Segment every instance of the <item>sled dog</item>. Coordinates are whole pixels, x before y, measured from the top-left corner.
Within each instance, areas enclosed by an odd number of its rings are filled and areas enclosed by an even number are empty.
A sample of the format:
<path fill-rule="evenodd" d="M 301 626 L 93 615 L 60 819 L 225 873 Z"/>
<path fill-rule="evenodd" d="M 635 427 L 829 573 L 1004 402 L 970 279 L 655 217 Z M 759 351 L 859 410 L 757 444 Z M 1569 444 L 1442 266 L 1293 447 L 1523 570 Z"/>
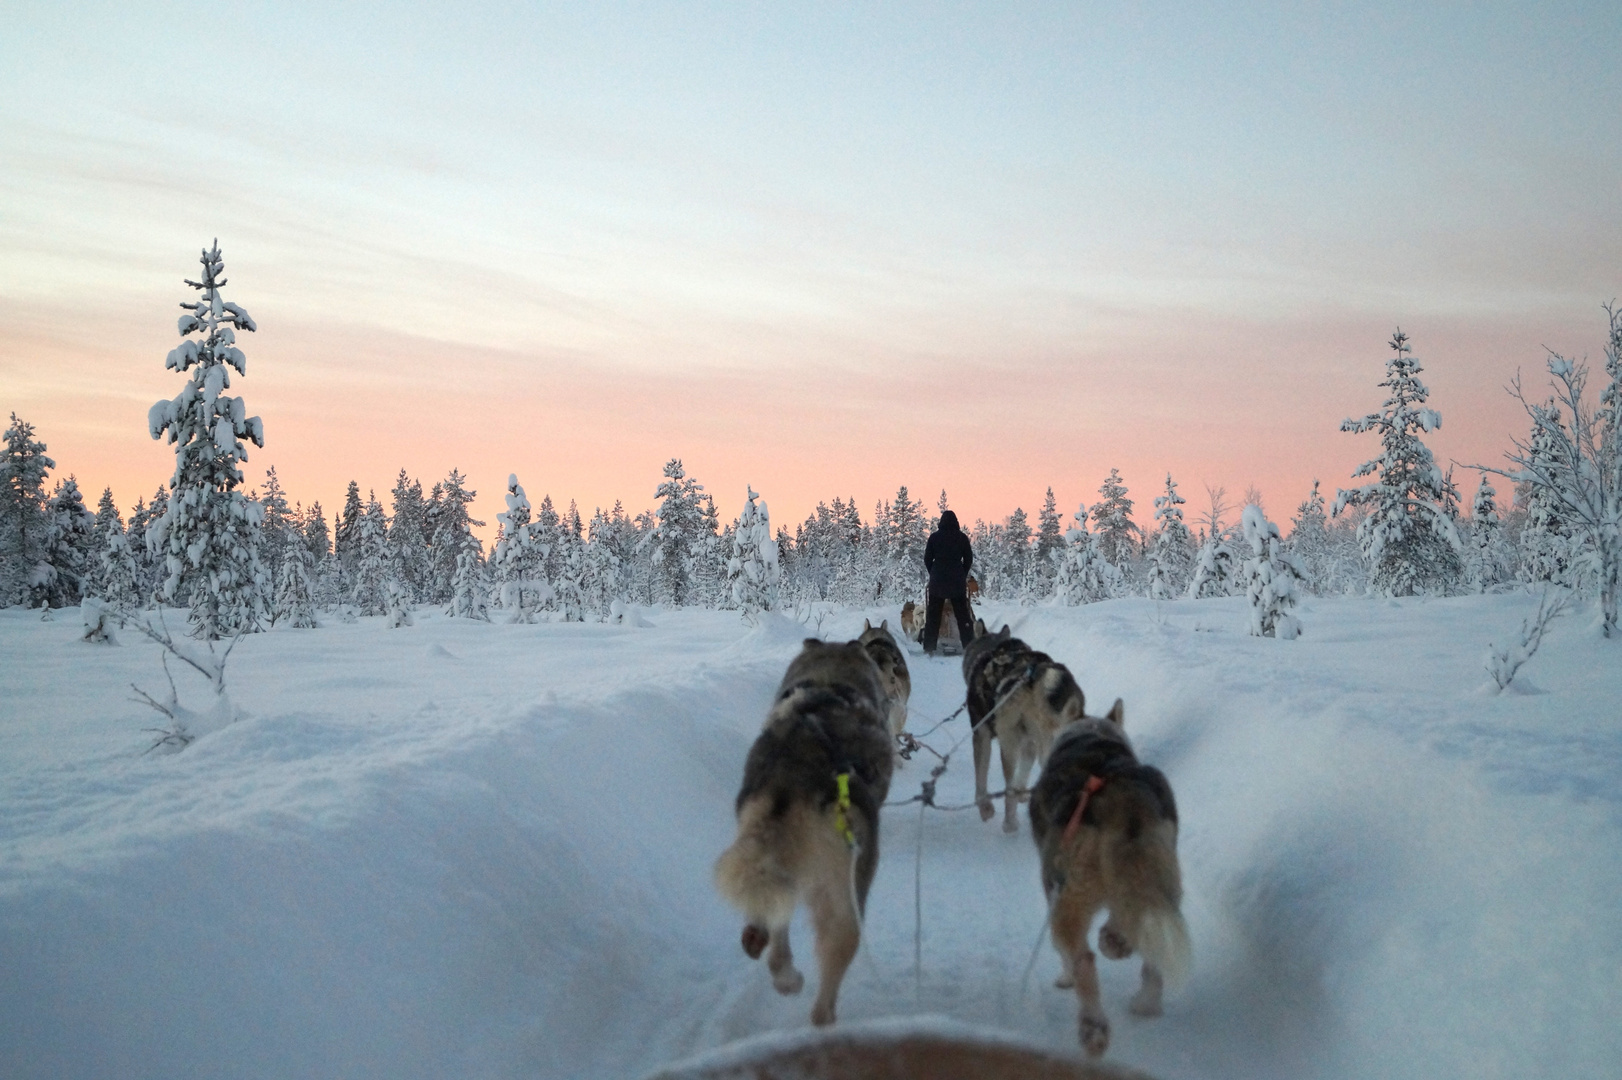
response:
<path fill-rule="evenodd" d="M 905 726 L 911 685 L 909 672 L 904 655 L 889 631 L 887 620 L 881 622 L 880 627 L 873 627 L 869 620 L 864 620 L 864 629 L 858 640 L 878 668 L 881 682 L 887 696 L 887 717 L 889 730 L 893 738 L 901 733 Z"/>
<path fill-rule="evenodd" d="M 775 989 L 784 994 L 799 993 L 805 980 L 794 965 L 789 938 L 790 920 L 800 901 L 810 907 L 821 981 L 810 1019 L 818 1026 L 834 1023 L 839 985 L 859 946 L 862 913 L 878 859 L 879 813 L 892 777 L 894 744 L 886 724 L 887 698 L 877 666 L 859 641 L 834 644 L 808 638 L 785 674 L 761 732 L 750 751 L 736 805 L 738 837 L 715 864 L 715 881 L 721 895 L 746 915 L 741 947 L 753 959 L 769 948 L 767 962 Z"/>
<path fill-rule="evenodd" d="M 1109 914 L 1098 935 L 1098 950 L 1111 959 L 1123 959 L 1137 952 L 1143 957 L 1140 987 L 1128 1006 L 1136 1016 L 1160 1016 L 1163 986 L 1185 978 L 1192 954 L 1187 928 L 1180 911 L 1181 883 L 1176 848 L 1178 818 L 1171 787 L 1160 770 L 1139 763 L 1123 730 L 1124 707 L 1118 698 L 1106 718 L 1085 717 L 1059 734 L 1033 792 L 1030 807 L 1032 831 L 1040 856 L 1042 881 L 1050 907 L 1051 937 L 1064 969 L 1056 985 L 1075 988 L 1080 1000 L 1079 1037 L 1089 1055 L 1102 1056 L 1109 1042 L 1110 1024 L 1101 1004 L 1096 960 L 1085 939 L 1096 912 L 1107 907 Z"/>
<path fill-rule="evenodd" d="M 998 740 L 1005 783 L 1004 832 L 1018 832 L 1017 808 L 1034 766 L 1042 765 L 1060 728 L 1083 717 L 1086 700 L 1068 668 L 1013 636 L 1008 626 L 988 636 L 983 621 L 976 621 L 976 639 L 966 648 L 963 661 L 969 719 L 974 726 L 975 798 L 982 820 L 989 820 L 995 814 L 987 785 L 992 739 Z"/>
<path fill-rule="evenodd" d="M 960 652 L 962 647 L 952 601 L 947 600 L 943 602 L 937 636 L 938 648 L 950 655 Z M 904 635 L 914 642 L 922 642 L 927 618 L 927 602 L 908 601 L 902 607 L 900 623 Z M 972 619 L 973 598 L 978 592 L 978 586 L 972 576 L 969 580 L 970 614 Z"/>

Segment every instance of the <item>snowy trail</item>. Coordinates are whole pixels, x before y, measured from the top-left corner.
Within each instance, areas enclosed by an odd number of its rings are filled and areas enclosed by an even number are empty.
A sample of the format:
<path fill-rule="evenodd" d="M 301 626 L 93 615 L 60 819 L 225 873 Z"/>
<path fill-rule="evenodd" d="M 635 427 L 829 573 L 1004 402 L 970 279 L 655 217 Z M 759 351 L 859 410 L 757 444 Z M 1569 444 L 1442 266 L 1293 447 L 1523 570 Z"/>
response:
<path fill-rule="evenodd" d="M 142 756 L 144 718 L 126 688 L 162 680 L 150 645 L 80 646 L 74 625 L 0 611 L 0 986 L 0 1074 L 9 1077 L 629 1077 L 736 1038 L 806 1027 L 810 997 L 781 998 L 737 946 L 737 917 L 713 894 L 709 867 L 733 836 L 732 803 L 746 753 L 803 627 L 779 618 L 748 632 L 727 612 L 655 612 L 650 629 L 571 625 L 497 627 L 431 618 L 400 632 L 372 623 L 251 637 L 232 660 L 231 690 L 253 715 L 172 757 Z M 1484 644 L 1536 601 L 1514 595 L 1429 602 L 1309 601 L 1300 642 L 1247 638 L 1239 601 L 985 611 L 1073 667 L 1095 711 L 1121 695 L 1141 756 L 1166 770 L 1176 788 L 1195 977 L 1154 1022 L 1125 1015 L 1138 965 L 1103 963 L 1104 1001 L 1115 1023 L 1110 1059 L 1173 1078 L 1603 1076 L 1622 1058 L 1622 714 L 1622 674 L 1613 649 L 1572 619 L 1559 624 L 1516 695 L 1482 693 Z M 948 813 L 887 809 L 863 947 L 840 995 L 842 1021 L 928 1013 L 1011 1031 L 1058 1050 L 1075 1047 L 1075 995 L 1051 987 L 1057 963 L 1045 943 L 1027 989 L 1019 983 L 1044 914 L 1029 826 L 1013 837 L 971 811 Z M 922 731 L 962 702 L 960 664 L 914 654 L 910 731 Z M 970 801 L 973 753 L 963 745 L 939 787 L 942 803 Z M 914 979 L 913 857 L 922 838 L 923 977 Z M 926 754 L 897 772 L 891 798 L 908 798 L 930 770 Z M 867 611 L 827 618 L 825 637 L 853 636 Z M 961 717 L 929 738 L 942 750 L 967 733 Z"/>

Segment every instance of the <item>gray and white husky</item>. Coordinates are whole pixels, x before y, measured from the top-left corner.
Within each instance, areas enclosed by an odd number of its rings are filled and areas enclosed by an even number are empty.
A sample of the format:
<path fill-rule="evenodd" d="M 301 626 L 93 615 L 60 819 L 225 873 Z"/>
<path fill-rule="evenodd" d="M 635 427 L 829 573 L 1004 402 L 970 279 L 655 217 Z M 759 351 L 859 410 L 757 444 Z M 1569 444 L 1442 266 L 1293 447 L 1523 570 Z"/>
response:
<path fill-rule="evenodd" d="M 887 724 L 888 699 L 877 667 L 860 642 L 833 644 L 808 638 L 785 674 L 761 732 L 750 751 L 736 805 L 738 837 L 714 865 L 718 891 L 746 916 L 741 940 L 745 953 L 755 959 L 769 946 L 767 961 L 774 987 L 782 994 L 798 994 L 805 980 L 794 966 L 789 939 L 789 924 L 799 902 L 810 907 L 821 979 L 811 1018 L 815 1025 L 833 1024 L 839 986 L 859 946 L 862 913 L 877 864 L 880 808 L 887 795 L 893 768 L 893 740 Z"/>
<path fill-rule="evenodd" d="M 987 785 L 992 739 L 998 740 L 1005 783 L 1004 832 L 1018 832 L 1017 808 L 1033 768 L 1043 763 L 1059 730 L 1084 716 L 1085 700 L 1079 685 L 1065 666 L 1013 636 L 1007 625 L 995 634 L 987 633 L 983 622 L 977 621 L 975 638 L 966 648 L 963 660 L 968 715 L 974 728 L 975 798 L 983 821 L 995 815 Z"/>
<path fill-rule="evenodd" d="M 1128 1007 L 1137 1016 L 1160 1015 L 1163 985 L 1180 983 L 1189 968 L 1191 950 L 1187 927 L 1179 908 L 1182 892 L 1177 850 L 1178 815 L 1171 787 L 1162 772 L 1139 762 L 1124 732 L 1124 707 L 1118 699 L 1106 717 L 1085 717 L 1059 733 L 1031 797 L 1030 816 L 1051 915 L 1051 936 L 1064 968 L 1057 986 L 1074 986 L 1080 1000 L 1079 1033 L 1082 1045 L 1092 1057 L 1105 1053 L 1111 1029 L 1101 1003 L 1096 960 L 1086 941 L 1095 914 L 1106 908 L 1110 914 L 1098 934 L 1098 950 L 1111 959 L 1123 959 L 1137 952 L 1143 957 L 1141 986 Z"/>
<path fill-rule="evenodd" d="M 864 618 L 864 629 L 858 640 L 878 667 L 882 684 L 888 697 L 887 720 L 892 737 L 899 735 L 906 725 L 911 684 L 909 671 L 903 651 L 896 643 L 885 619 L 877 628 Z"/>

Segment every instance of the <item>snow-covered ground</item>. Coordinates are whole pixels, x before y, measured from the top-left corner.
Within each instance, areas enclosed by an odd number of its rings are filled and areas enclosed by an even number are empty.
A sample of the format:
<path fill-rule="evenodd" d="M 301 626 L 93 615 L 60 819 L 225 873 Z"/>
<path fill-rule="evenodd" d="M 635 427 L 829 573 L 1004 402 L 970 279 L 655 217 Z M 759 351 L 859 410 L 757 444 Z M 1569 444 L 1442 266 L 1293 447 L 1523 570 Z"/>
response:
<path fill-rule="evenodd" d="M 809 997 L 781 998 L 737 946 L 738 922 L 710 887 L 712 861 L 729 842 L 740 767 L 779 675 L 807 629 L 778 615 L 749 630 L 731 612 L 648 612 L 648 628 L 591 625 L 494 626 L 427 616 L 397 631 L 376 620 L 245 638 L 229 662 L 228 690 L 250 716 L 176 754 L 143 754 L 154 714 L 130 700 L 132 681 L 157 694 L 165 686 L 156 646 L 126 631 L 116 648 L 80 643 L 75 612 L 49 623 L 11 609 L 0 613 L 0 1075 L 11 1077 L 630 1077 L 739 1038 L 807 1025 Z M 1494 694 L 1482 664 L 1489 640 L 1503 644 L 1537 600 L 1520 594 L 1424 601 L 1308 600 L 1298 642 L 1248 638 L 1243 599 L 984 611 L 1071 666 L 1097 710 L 1121 695 L 1141 756 L 1166 770 L 1177 790 L 1195 977 L 1156 1021 L 1125 1015 L 1137 965 L 1104 963 L 1106 1004 L 1117 1024 L 1109 1058 L 1169 1078 L 1618 1076 L 1622 1044 L 1622 644 L 1599 639 L 1588 611 L 1560 620 L 1508 694 Z M 1050 986 L 1057 964 L 1046 945 L 1028 986 L 1020 982 L 1044 915 L 1029 831 L 1010 838 L 976 814 L 888 810 L 865 940 L 839 1003 L 843 1021 L 924 1014 L 1005 1030 L 1051 1048 L 1075 1047 L 1075 997 Z M 957 662 L 913 656 L 913 731 L 925 729 L 963 698 Z M 973 774 L 966 746 L 941 784 L 942 802 L 967 802 Z M 922 969 L 914 968 L 914 869 L 921 841 Z M 853 636 L 869 611 L 827 617 L 823 636 Z M 898 773 L 892 798 L 913 794 L 928 768 L 917 760 Z M 182 702 L 206 705 L 201 678 L 177 671 Z M 958 719 L 929 738 L 943 750 L 965 733 Z"/>

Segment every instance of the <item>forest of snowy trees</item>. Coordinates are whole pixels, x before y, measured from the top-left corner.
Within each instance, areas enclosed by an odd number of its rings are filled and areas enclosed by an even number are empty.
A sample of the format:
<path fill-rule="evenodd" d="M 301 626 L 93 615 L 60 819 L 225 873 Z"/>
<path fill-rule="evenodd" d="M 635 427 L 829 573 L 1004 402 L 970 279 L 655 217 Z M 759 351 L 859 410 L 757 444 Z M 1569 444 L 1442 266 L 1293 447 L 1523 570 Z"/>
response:
<path fill-rule="evenodd" d="M 821 502 L 803 522 L 773 529 L 766 503 L 751 489 L 739 520 L 723 521 L 710 494 L 677 457 L 665 463 L 648 510 L 560 508 L 547 493 L 534 503 L 516 476 L 509 477 L 495 542 L 486 550 L 469 509 L 477 494 L 455 467 L 427 486 L 401 469 L 384 499 L 352 480 L 336 513 L 288 499 L 273 466 L 250 488 L 243 474 L 247 442 L 265 446 L 264 428 L 227 389 L 247 368 L 235 333 L 258 329 L 243 308 L 222 299 L 223 261 L 217 246 L 201 255 L 202 271 L 166 367 L 189 377 L 179 396 L 152 406 L 148 429 L 176 446 L 175 474 L 123 517 L 110 489 L 89 509 L 72 474 L 47 487 L 55 463 L 32 425 L 12 413 L 0 466 L 0 603 L 52 610 L 95 597 L 121 607 L 186 606 L 192 633 L 204 639 L 374 615 L 405 626 L 423 605 L 456 617 L 507 621 L 620 619 L 634 605 L 692 605 L 754 612 L 814 605 L 899 605 L 924 593 L 923 547 L 948 501 L 943 490 L 932 507 L 903 486 L 864 515 L 852 498 Z M 1156 479 L 1147 515 L 1115 468 L 1101 481 L 1096 500 L 1062 512 L 1049 486 L 1033 520 L 1024 509 L 970 528 L 982 598 L 1003 602 L 1077 604 L 1136 594 L 1164 599 L 1251 595 L 1259 632 L 1292 636 L 1300 628 L 1287 611 L 1299 594 L 1440 595 L 1547 582 L 1600 598 L 1606 633 L 1615 632 L 1622 559 L 1622 317 L 1609 307 L 1602 392 L 1589 398 L 1584 365 L 1552 355 L 1548 398 L 1515 387 L 1532 423 L 1502 465 L 1479 465 L 1467 513 L 1451 467 L 1443 471 L 1423 439 L 1440 425 L 1406 336 L 1399 329 L 1390 343 L 1380 408 L 1341 425 L 1344 433 L 1377 435 L 1377 452 L 1329 504 L 1315 482 L 1284 528 L 1267 520 L 1254 490 L 1236 504 L 1223 488 L 1207 488 L 1192 501 L 1171 475 Z"/>

